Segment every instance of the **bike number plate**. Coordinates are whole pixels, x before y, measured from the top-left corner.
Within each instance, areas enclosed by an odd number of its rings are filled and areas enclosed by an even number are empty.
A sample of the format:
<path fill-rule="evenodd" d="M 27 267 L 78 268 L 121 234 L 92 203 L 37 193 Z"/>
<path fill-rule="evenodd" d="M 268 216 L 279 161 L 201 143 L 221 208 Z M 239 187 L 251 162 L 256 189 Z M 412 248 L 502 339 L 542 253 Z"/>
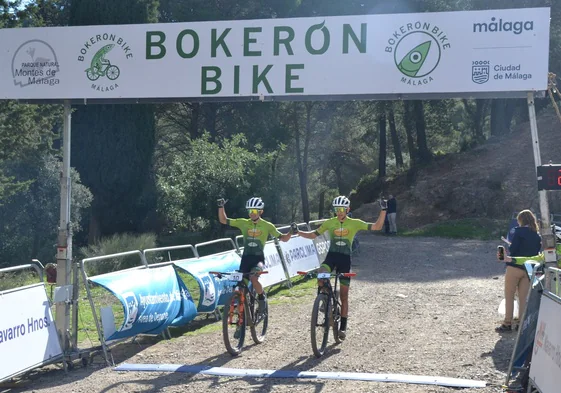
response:
<path fill-rule="evenodd" d="M 243 273 L 232 273 L 226 276 L 227 281 L 228 280 L 235 281 L 242 281 L 243 279 Z"/>
<path fill-rule="evenodd" d="M 318 273 L 317 278 L 320 279 L 329 279 L 331 275 L 330 273 Z"/>

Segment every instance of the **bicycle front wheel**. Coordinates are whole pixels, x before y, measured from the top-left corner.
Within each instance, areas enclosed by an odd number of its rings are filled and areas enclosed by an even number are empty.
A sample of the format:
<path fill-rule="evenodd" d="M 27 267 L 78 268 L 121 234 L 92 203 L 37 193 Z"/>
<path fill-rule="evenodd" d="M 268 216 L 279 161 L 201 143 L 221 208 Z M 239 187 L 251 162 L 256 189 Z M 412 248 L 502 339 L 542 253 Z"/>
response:
<path fill-rule="evenodd" d="M 324 294 L 318 294 L 315 300 L 312 312 L 311 325 L 311 342 L 313 351 L 316 357 L 321 357 L 324 353 L 327 345 L 329 333 L 329 313 L 331 306 L 330 298 Z"/>
<path fill-rule="evenodd" d="M 223 320 L 223 338 L 227 351 L 233 356 L 237 356 L 241 352 L 245 338 L 246 320 L 244 305 L 241 300 L 241 294 L 237 292 L 234 292 L 229 302 L 224 306 L 222 322 Z"/>
<path fill-rule="evenodd" d="M 337 301 L 333 307 L 332 319 L 333 329 L 333 335 L 336 343 L 339 344 L 343 341 L 339 338 L 339 331 L 341 316 L 340 311 L 340 307 L 338 302 Z M 337 299 L 337 294 L 336 297 Z"/>
<path fill-rule="evenodd" d="M 252 300 L 253 301 L 248 302 L 248 307 L 251 307 L 252 322 L 250 328 L 251 333 L 253 340 L 256 344 L 260 344 L 265 340 L 265 336 L 267 331 L 268 323 L 268 304 L 263 312 L 263 309 L 258 315 L 257 308 L 255 302 L 256 298 L 256 294 L 254 290 Z M 246 297 L 246 302 L 248 300 Z"/>

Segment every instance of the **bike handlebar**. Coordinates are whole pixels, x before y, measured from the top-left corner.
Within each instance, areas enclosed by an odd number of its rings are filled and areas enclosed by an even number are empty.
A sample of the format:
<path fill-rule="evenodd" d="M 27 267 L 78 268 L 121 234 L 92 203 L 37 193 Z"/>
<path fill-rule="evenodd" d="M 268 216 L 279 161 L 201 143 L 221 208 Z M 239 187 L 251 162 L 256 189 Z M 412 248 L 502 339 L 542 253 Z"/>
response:
<path fill-rule="evenodd" d="M 340 277 L 355 277 L 356 275 L 356 273 L 331 273 L 331 277 L 335 277 L 337 275 Z M 297 274 L 302 275 L 312 275 L 310 276 L 316 275 L 319 273 L 317 272 L 311 272 L 297 271 Z"/>
<path fill-rule="evenodd" d="M 220 278 L 224 275 L 232 274 L 236 273 L 237 274 L 241 274 L 245 277 L 246 276 L 252 275 L 256 275 L 258 276 L 264 274 L 268 274 L 268 271 L 252 272 L 245 273 L 237 272 L 224 272 L 210 271 L 207 273 L 212 274 L 218 276 L 218 278 Z"/>

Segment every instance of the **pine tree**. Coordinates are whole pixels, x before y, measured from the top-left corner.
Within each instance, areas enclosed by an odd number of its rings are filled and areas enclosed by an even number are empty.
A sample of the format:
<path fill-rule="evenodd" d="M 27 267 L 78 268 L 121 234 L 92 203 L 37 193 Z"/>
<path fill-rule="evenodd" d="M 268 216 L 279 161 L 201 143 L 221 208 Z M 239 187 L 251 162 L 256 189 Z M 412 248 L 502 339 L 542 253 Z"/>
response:
<path fill-rule="evenodd" d="M 102 105 L 75 106 L 72 123 L 72 165 L 78 169 L 83 181 L 90 189 L 95 197 L 92 207 L 89 238 L 90 242 L 98 239 L 99 237 L 121 232 L 142 230 L 143 222 L 149 212 L 155 208 L 155 202 L 153 180 L 150 175 L 155 142 L 155 123 L 153 106 L 128 104 Z M 133 24 L 157 22 L 157 0 L 82 0 L 71 3 L 70 14 L 70 25 L 90 25 Z"/>

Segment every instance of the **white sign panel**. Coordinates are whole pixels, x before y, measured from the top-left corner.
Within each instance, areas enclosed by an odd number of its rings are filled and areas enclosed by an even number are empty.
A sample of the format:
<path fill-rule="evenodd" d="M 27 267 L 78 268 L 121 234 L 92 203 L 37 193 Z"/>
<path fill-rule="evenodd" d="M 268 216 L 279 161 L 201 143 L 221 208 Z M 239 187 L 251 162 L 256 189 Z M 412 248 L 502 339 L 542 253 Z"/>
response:
<path fill-rule="evenodd" d="M 0 380 L 3 380 L 22 371 L 38 366 L 49 360 L 62 354 L 61 348 L 45 290 L 44 284 L 5 293 L 0 295 Z"/>
<path fill-rule="evenodd" d="M 264 248 L 265 264 L 265 269 L 268 273 L 259 277 L 259 280 L 263 287 L 268 287 L 277 284 L 281 282 L 286 281 L 286 275 L 282 263 L 281 259 L 274 242 L 267 242 Z"/>
<path fill-rule="evenodd" d="M 292 237 L 289 242 L 281 242 L 280 244 L 287 267 L 288 272 L 290 277 L 293 277 L 297 275 L 297 271 L 309 271 L 319 267 L 319 261 L 317 251 L 313 241 L 309 239 L 301 238 L 303 237 Z"/>
<path fill-rule="evenodd" d="M 514 9 L 433 13 L 372 15 L 156 24 L 0 29 L 0 99 L 173 99 L 184 98 L 245 99 L 260 97 L 339 96 L 386 97 L 390 95 L 484 93 L 542 91 L 547 88 L 550 18 L 550 8 Z"/>
<path fill-rule="evenodd" d="M 534 343 L 532 360 L 530 370 L 530 377 L 540 389 L 542 393 L 558 393 L 561 385 L 561 304 L 544 295 L 542 296 L 537 325 L 537 330 Z"/>

